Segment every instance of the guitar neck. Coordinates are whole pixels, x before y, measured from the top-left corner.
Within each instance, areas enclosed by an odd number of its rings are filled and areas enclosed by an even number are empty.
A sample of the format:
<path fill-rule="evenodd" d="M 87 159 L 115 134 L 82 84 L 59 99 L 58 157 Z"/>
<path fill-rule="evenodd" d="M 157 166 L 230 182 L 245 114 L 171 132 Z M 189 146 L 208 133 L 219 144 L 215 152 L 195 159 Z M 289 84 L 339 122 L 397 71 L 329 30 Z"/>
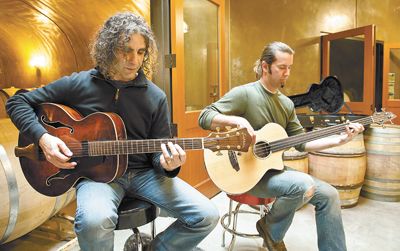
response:
<path fill-rule="evenodd" d="M 166 144 L 171 141 L 174 144 L 178 144 L 182 149 L 187 150 L 199 150 L 204 149 L 205 145 L 207 145 L 207 141 L 204 141 L 204 138 L 195 138 L 175 139 L 171 138 L 169 139 L 161 139 L 139 140 L 128 140 L 106 141 L 93 141 L 85 143 L 83 148 L 87 151 L 84 155 L 91 156 L 104 156 L 108 155 L 131 154 L 139 154 L 161 152 L 161 144 Z"/>
<path fill-rule="evenodd" d="M 346 126 L 350 123 L 341 124 L 321 129 L 306 133 L 297 135 L 282 139 L 274 141 L 269 143 L 271 152 L 275 152 L 287 149 L 294 146 L 305 143 L 315 140 L 327 137 L 333 135 L 339 134 L 346 131 Z M 352 121 L 354 123 L 359 123 L 365 126 L 370 124 L 374 122 L 373 116 L 369 116 L 364 118 Z"/>

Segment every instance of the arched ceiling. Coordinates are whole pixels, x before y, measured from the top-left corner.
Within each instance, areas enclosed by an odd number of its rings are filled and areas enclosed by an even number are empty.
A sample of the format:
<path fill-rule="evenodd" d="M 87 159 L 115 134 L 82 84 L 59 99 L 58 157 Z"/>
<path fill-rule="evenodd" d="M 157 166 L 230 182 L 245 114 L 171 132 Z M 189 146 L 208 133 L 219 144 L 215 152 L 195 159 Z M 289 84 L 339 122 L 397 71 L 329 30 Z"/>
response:
<path fill-rule="evenodd" d="M 94 1 L 65 0 L 61 1 L 53 0 L 0 0 L 0 88 L 5 88 L 13 86 L 23 88 L 36 87 L 56 79 L 64 75 L 68 75 L 72 72 L 90 68 L 92 64 L 89 54 L 89 47 L 91 39 L 97 30 L 107 18 L 117 12 L 130 11 L 141 15 L 150 23 L 150 0 L 122 0 L 114 1 L 110 0 Z M 32 59 L 36 59 L 38 67 L 32 66 Z"/>

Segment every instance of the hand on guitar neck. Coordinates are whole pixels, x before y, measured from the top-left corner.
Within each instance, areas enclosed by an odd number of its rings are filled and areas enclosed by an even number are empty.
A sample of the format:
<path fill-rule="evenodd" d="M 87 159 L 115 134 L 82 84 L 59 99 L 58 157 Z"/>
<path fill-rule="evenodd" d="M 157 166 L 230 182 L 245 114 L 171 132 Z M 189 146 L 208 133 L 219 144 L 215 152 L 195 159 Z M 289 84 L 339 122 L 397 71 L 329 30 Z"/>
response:
<path fill-rule="evenodd" d="M 308 152 L 319 151 L 324 149 L 341 145 L 345 144 L 350 141 L 360 133 L 364 131 L 364 127 L 362 124 L 358 123 L 353 123 L 347 122 L 347 123 L 343 125 L 345 126 L 342 132 L 338 135 L 336 137 L 324 138 L 319 139 L 308 142 L 305 146 L 305 151 Z"/>

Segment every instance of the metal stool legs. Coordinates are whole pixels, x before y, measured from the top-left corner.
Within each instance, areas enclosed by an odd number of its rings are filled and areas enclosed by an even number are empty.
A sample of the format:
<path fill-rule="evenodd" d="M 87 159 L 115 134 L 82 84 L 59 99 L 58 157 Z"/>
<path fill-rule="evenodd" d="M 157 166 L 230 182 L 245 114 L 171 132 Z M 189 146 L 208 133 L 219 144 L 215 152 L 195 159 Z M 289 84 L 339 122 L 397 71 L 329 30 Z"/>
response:
<path fill-rule="evenodd" d="M 242 233 L 237 230 L 237 225 L 238 217 L 239 213 L 244 213 L 260 215 L 260 218 L 264 217 L 267 212 L 268 214 L 269 210 L 269 206 L 259 205 L 259 212 L 253 211 L 244 210 L 240 210 L 240 208 L 243 204 L 239 202 L 236 207 L 234 211 L 232 211 L 233 205 L 233 201 L 234 200 L 230 199 L 229 210 L 226 214 L 222 216 L 221 220 L 221 224 L 224 229 L 223 228 L 222 241 L 222 247 L 225 247 L 225 236 L 226 232 L 229 232 L 232 236 L 228 249 L 230 251 L 232 250 L 236 240 L 236 236 L 238 236 L 248 238 L 258 238 L 262 237 L 257 233 L 257 234 Z M 233 223 L 232 220 L 232 216 L 233 218 Z M 265 246 L 264 243 L 263 246 Z M 226 221 L 227 218 L 227 223 Z"/>
<path fill-rule="evenodd" d="M 124 247 L 124 251 L 133 250 L 138 251 L 142 251 L 145 243 L 150 243 L 152 239 L 154 239 L 156 230 L 155 229 L 155 220 L 160 213 L 158 208 L 154 205 L 148 202 L 139 199 L 133 198 L 125 198 L 121 203 L 118 209 L 118 220 L 116 230 L 131 229 L 133 233 L 126 241 Z M 138 228 L 150 222 L 151 231 L 151 235 L 141 235 Z"/>

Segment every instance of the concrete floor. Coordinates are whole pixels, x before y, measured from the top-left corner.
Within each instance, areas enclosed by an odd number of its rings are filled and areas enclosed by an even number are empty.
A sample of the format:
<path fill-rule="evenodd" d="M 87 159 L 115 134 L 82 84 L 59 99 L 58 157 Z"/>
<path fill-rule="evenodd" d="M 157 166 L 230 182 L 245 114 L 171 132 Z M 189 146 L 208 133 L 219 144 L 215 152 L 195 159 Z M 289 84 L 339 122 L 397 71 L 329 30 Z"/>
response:
<path fill-rule="evenodd" d="M 400 241 L 399 237 L 400 229 L 400 202 L 381 202 L 360 197 L 358 205 L 352 208 L 342 210 L 343 218 L 345 227 L 348 251 L 395 251 L 400 250 Z M 308 205 L 299 210 L 295 216 L 293 224 L 286 235 L 284 240 L 288 249 L 294 251 L 311 251 L 318 250 L 317 245 L 317 240 L 313 206 Z M 79 249 L 74 241 L 67 243 L 44 237 L 35 230 L 29 234 L 12 242 L 0 246 L 0 250 L 10 250 L 14 251 L 27 250 L 39 250 L 44 251 L 63 250 L 74 251 Z M 222 233 L 222 228 L 219 224 L 214 231 L 202 242 L 200 243 L 199 247 L 207 251 L 211 251 L 228 250 L 225 248 L 221 247 Z M 238 237 L 234 249 L 238 251 L 251 250 L 267 250 L 262 247 L 262 241 L 260 238 L 254 239 L 250 239 Z M 257 215 L 242 214 L 239 219 L 238 227 L 242 232 L 255 233 L 256 231 L 254 225 L 258 217 Z M 131 235 L 131 231 L 127 230 L 116 231 L 114 251 L 122 251 L 126 239 Z M 224 193 L 220 193 L 211 200 L 218 206 L 221 215 L 226 213 L 230 202 Z M 161 231 L 167 227 L 174 219 L 159 217 L 156 221 L 157 231 Z M 150 233 L 150 227 L 146 225 L 139 229 L 145 233 Z M 227 233 L 226 238 L 227 246 L 231 236 Z M 243 209 L 253 210 L 252 209 L 243 205 Z"/>

